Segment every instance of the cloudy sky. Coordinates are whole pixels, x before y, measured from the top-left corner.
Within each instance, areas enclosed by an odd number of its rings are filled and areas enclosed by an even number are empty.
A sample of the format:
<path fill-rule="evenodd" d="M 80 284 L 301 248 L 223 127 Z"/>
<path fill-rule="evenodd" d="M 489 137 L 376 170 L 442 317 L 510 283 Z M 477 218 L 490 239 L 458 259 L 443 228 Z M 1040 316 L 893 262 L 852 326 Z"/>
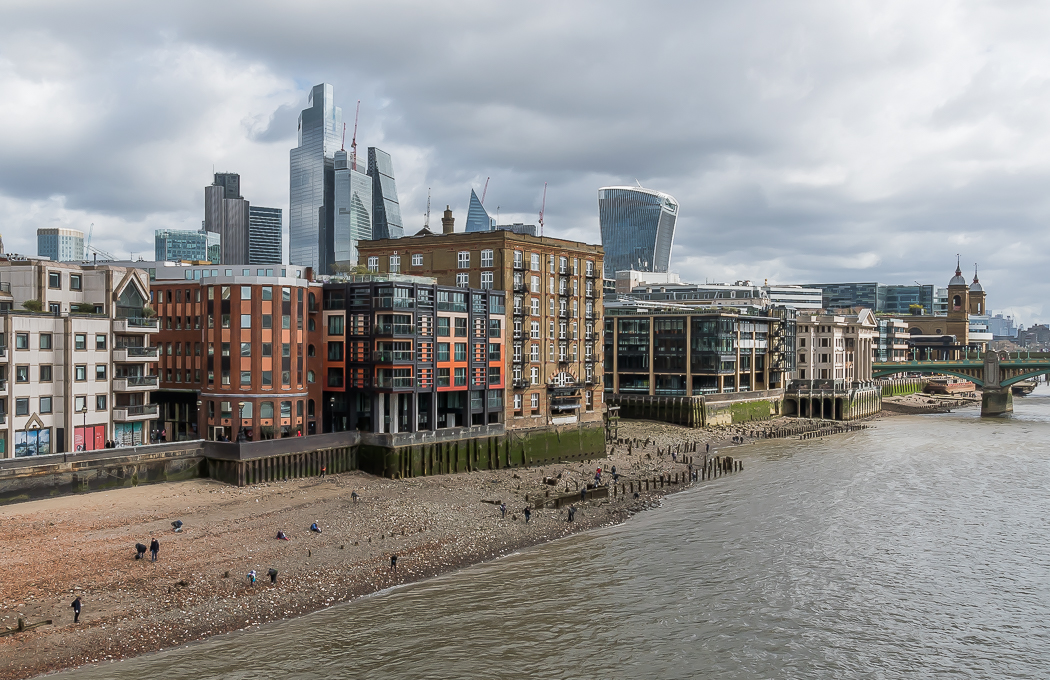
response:
<path fill-rule="evenodd" d="M 34 254 L 36 227 L 94 225 L 94 245 L 121 257 L 152 253 L 156 228 L 200 228 L 204 188 L 215 170 L 240 172 L 244 196 L 256 204 L 288 208 L 288 151 L 295 144 L 297 116 L 312 85 L 330 81 L 349 124 L 361 99 L 360 146 L 379 145 L 393 155 L 406 230 L 421 226 L 429 187 L 436 208 L 450 204 L 463 224 L 470 189 L 491 176 L 486 205 L 504 221 L 535 222 L 546 181 L 548 234 L 599 243 L 596 188 L 635 181 L 673 194 L 682 205 L 671 265 L 687 280 L 856 281 L 948 283 L 958 252 L 969 275 L 979 262 L 991 309 L 1013 313 L 1023 324 L 1050 320 L 1050 199 L 1050 4 L 1013 0 L 986 2 L 750 2 L 349 2 L 64 2 L 0 0 L 0 231 L 7 251 Z"/>

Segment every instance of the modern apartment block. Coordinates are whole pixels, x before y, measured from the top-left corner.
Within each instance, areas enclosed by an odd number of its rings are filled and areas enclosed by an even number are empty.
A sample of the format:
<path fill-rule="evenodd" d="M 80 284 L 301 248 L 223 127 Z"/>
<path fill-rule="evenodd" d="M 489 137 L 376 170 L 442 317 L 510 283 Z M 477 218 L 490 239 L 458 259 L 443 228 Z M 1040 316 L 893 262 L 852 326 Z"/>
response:
<path fill-rule="evenodd" d="M 282 209 L 249 205 L 248 264 L 253 265 L 278 265 L 283 263 L 283 230 Z"/>
<path fill-rule="evenodd" d="M 668 194 L 640 187 L 621 186 L 599 188 L 598 195 L 599 218 L 603 245 L 605 250 L 606 276 L 615 277 L 615 272 L 633 269 L 638 271 L 667 272 L 679 205 L 675 199 Z"/>
<path fill-rule="evenodd" d="M 324 284 L 322 321 L 323 339 L 322 351 L 323 365 L 325 431 L 357 430 L 382 433 L 426 432 L 443 429 L 503 423 L 505 418 L 505 366 L 506 294 L 500 291 L 438 286 L 432 278 L 392 275 L 380 277 L 351 277 L 353 281 L 331 281 Z"/>
<path fill-rule="evenodd" d="M 160 265 L 151 268 L 153 301 L 161 327 L 158 335 L 160 388 L 155 397 L 160 406 L 160 424 L 169 440 L 202 438 L 265 439 L 318 433 L 320 413 L 321 384 L 317 381 L 319 343 L 310 341 L 310 334 L 318 331 L 321 286 L 305 277 L 302 268 L 283 268 L 271 275 L 262 275 L 254 268 L 221 269 L 202 267 L 171 267 Z"/>
<path fill-rule="evenodd" d="M 159 261 L 178 262 L 182 261 L 195 262 L 209 262 L 217 264 L 221 261 L 221 236 L 218 232 L 182 230 L 155 230 L 155 258 Z"/>
<path fill-rule="evenodd" d="M 84 233 L 78 230 L 66 228 L 38 228 L 37 233 L 38 242 L 37 251 L 38 257 L 47 258 L 53 261 L 72 262 L 79 262 L 86 259 Z"/>
<path fill-rule="evenodd" d="M 793 310 L 783 309 L 767 313 L 757 310 L 716 309 L 692 310 L 676 305 L 645 304 L 630 302 L 618 302 L 605 305 L 605 391 L 619 395 L 686 396 L 782 389 L 794 366 L 793 348 L 796 324 Z"/>
<path fill-rule="evenodd" d="M 877 317 L 878 332 L 875 350 L 875 361 L 881 362 L 900 361 L 910 360 L 908 324 L 900 318 L 886 317 Z"/>
<path fill-rule="evenodd" d="M 446 209 L 443 221 L 444 234 L 425 232 L 395 240 L 380 240 L 359 244 L 360 254 L 371 272 L 416 274 L 435 277 L 439 285 L 470 289 L 506 291 L 507 295 L 510 352 L 505 352 L 505 374 L 510 378 L 505 400 L 507 428 L 531 428 L 574 423 L 601 423 L 605 409 L 600 384 L 604 373 L 602 349 L 602 278 L 603 252 L 601 247 L 560 239 L 530 236 L 502 230 L 455 234 L 451 211 Z"/>
<path fill-rule="evenodd" d="M 148 277 L 140 270 L 107 264 L 81 265 L 32 259 L 4 258 L 0 260 L 0 457 L 20 457 L 103 448 L 108 440 L 124 446 L 148 443 L 158 409 L 149 400 L 158 383 L 154 370 L 158 350 L 150 342 L 159 329 L 157 320 L 150 317 Z"/>
<path fill-rule="evenodd" d="M 205 210 L 204 231 L 220 234 L 221 240 L 221 263 L 226 264 L 247 264 L 249 259 L 249 202 L 240 195 L 240 176 L 234 173 L 216 173 L 212 185 L 205 188 Z"/>

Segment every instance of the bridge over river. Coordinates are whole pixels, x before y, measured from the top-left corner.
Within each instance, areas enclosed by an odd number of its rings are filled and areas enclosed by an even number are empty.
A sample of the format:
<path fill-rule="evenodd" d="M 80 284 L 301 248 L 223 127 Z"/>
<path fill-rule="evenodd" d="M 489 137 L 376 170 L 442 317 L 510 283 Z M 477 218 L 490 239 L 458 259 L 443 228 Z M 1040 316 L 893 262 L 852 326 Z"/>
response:
<path fill-rule="evenodd" d="M 1017 352 L 1015 356 L 1005 352 L 990 351 L 986 353 L 972 353 L 961 360 L 940 360 L 932 359 L 904 362 L 875 362 L 872 366 L 872 378 L 888 377 L 902 373 L 939 374 L 954 375 L 971 381 L 982 388 L 982 415 L 998 415 L 1013 411 L 1012 384 L 1044 374 L 1050 374 L 1050 354 Z"/>

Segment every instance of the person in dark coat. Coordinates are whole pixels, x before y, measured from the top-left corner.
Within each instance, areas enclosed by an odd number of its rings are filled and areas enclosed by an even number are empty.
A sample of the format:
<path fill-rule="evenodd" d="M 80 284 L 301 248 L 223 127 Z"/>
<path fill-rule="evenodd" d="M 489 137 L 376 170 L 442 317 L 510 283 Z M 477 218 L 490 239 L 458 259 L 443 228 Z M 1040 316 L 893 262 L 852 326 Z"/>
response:
<path fill-rule="evenodd" d="M 390 567 L 392 571 L 396 572 L 397 568 L 397 562 L 398 558 L 397 554 L 392 554 L 390 560 L 391 567 Z"/>
<path fill-rule="evenodd" d="M 531 509 L 528 505 L 524 509 L 524 515 L 526 522 L 526 524 L 528 524 L 531 518 Z"/>
<path fill-rule="evenodd" d="M 151 561 L 155 562 L 157 559 L 159 551 L 159 541 L 154 537 L 151 542 L 149 547 L 151 555 Z"/>
<path fill-rule="evenodd" d="M 71 605 L 74 611 L 74 623 L 78 623 L 81 612 L 81 599 L 78 595 L 74 600 Z"/>
<path fill-rule="evenodd" d="M 276 583 L 278 572 L 276 569 L 271 568 L 267 571 L 269 576 L 272 584 Z"/>
<path fill-rule="evenodd" d="M 136 554 L 135 559 L 139 560 L 143 559 L 145 554 L 148 549 L 146 545 L 137 542 L 135 546 L 136 550 Z"/>

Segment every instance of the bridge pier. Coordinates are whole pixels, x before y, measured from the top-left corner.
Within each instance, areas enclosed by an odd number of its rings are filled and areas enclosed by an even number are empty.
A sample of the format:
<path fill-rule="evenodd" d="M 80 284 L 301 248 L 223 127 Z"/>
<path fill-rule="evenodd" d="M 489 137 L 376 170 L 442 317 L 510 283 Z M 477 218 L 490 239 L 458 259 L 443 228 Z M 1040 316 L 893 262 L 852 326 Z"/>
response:
<path fill-rule="evenodd" d="M 991 388 L 987 387 L 982 390 L 982 405 L 981 416 L 996 416 L 1013 412 L 1013 395 L 1010 387 Z"/>

